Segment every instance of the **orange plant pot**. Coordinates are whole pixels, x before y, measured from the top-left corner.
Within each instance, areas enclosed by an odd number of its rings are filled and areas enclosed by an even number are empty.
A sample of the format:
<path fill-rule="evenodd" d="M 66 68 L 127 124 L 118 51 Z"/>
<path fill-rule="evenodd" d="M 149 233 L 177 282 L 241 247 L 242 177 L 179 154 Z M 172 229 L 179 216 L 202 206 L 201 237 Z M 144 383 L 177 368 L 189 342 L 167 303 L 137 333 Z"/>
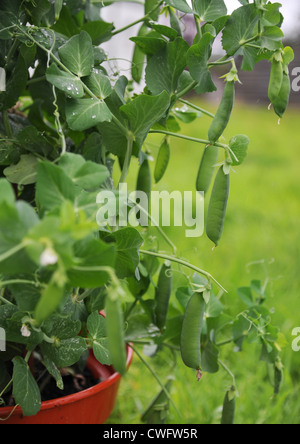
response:
<path fill-rule="evenodd" d="M 104 424 L 110 416 L 115 406 L 118 391 L 121 379 L 121 375 L 115 372 L 112 367 L 104 366 L 99 363 L 91 351 L 87 364 L 87 366 L 95 378 L 101 378 L 102 382 L 90 388 L 74 394 L 48 401 L 43 402 L 40 411 L 37 415 L 30 417 L 23 416 L 21 407 L 17 407 L 12 413 L 13 407 L 4 407 L 0 408 L 0 419 L 9 418 L 5 421 L 0 421 L 1 424 L 85 424 Z M 133 358 L 133 350 L 128 346 L 127 359 L 127 369 L 129 368 Z"/>

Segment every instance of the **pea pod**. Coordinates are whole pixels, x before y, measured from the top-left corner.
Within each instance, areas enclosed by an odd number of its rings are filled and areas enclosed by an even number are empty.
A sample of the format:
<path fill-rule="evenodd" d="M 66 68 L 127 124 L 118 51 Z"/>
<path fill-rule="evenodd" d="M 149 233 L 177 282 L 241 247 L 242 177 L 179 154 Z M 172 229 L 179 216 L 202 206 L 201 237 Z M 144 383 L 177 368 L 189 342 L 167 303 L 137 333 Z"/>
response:
<path fill-rule="evenodd" d="M 218 160 L 219 148 L 215 146 L 207 146 L 204 152 L 197 177 L 196 186 L 197 191 L 202 191 L 206 194 L 208 191 L 211 184 L 215 169 L 215 166 Z"/>
<path fill-rule="evenodd" d="M 160 272 L 157 286 L 155 294 L 155 324 L 162 330 L 165 325 L 168 312 L 169 308 L 169 304 L 172 290 L 172 271 L 171 266 L 166 262 L 162 267 Z"/>
<path fill-rule="evenodd" d="M 221 422 L 222 425 L 232 425 L 234 424 L 235 410 L 236 406 L 235 393 L 232 389 L 226 393 L 226 394 L 223 405 L 222 419 Z"/>
<path fill-rule="evenodd" d="M 278 96 L 274 102 L 273 103 L 274 109 L 277 115 L 281 118 L 282 118 L 287 108 L 289 101 L 291 90 L 291 83 L 290 78 L 288 74 L 284 73 L 282 85 Z"/>
<path fill-rule="evenodd" d="M 210 142 L 213 144 L 221 137 L 225 130 L 229 122 L 232 112 L 234 104 L 235 96 L 235 81 L 228 81 L 226 84 L 223 95 L 221 103 L 211 125 L 209 129 L 208 137 Z"/>
<path fill-rule="evenodd" d="M 269 100 L 273 103 L 274 103 L 279 95 L 282 86 L 283 78 L 283 66 L 281 61 L 273 60 L 272 64 L 271 69 L 270 79 L 268 92 Z"/>
<path fill-rule="evenodd" d="M 137 180 L 137 185 L 136 189 L 139 191 L 145 192 L 149 197 L 151 192 L 152 186 L 151 171 L 150 169 L 149 162 L 146 158 L 140 167 Z"/>
<path fill-rule="evenodd" d="M 123 375 L 126 371 L 126 353 L 124 337 L 124 323 L 123 314 L 120 301 L 114 293 L 114 290 L 110 290 L 107 296 L 106 305 L 107 332 L 109 352 L 112 364 L 116 371 Z"/>
<path fill-rule="evenodd" d="M 194 293 L 190 299 L 186 308 L 185 314 L 182 327 L 181 338 L 181 356 L 186 366 L 197 370 L 201 370 L 201 336 L 205 310 L 205 302 L 202 293 Z"/>
<path fill-rule="evenodd" d="M 280 368 L 275 364 L 274 367 L 274 394 L 277 395 L 279 394 L 281 386 L 283 379 L 283 370 Z"/>
<path fill-rule="evenodd" d="M 229 174 L 225 174 L 222 166 L 218 172 L 215 181 L 211 196 L 208 212 L 207 221 L 207 227 L 206 231 L 209 238 L 217 247 L 222 236 L 224 225 L 229 195 L 230 185 L 230 178 Z"/>
<path fill-rule="evenodd" d="M 157 159 L 154 174 L 155 182 L 158 183 L 163 177 L 167 169 L 169 163 L 170 157 L 170 146 L 167 138 L 165 138 L 160 148 Z"/>

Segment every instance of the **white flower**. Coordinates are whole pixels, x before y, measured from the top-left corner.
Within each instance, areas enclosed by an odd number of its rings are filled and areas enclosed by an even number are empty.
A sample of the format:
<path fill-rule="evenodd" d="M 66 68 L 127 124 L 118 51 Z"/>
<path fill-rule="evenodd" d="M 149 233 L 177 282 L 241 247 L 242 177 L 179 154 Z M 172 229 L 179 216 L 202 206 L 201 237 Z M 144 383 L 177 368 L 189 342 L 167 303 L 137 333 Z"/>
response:
<path fill-rule="evenodd" d="M 21 333 L 23 337 L 29 337 L 31 336 L 31 332 L 27 326 L 26 324 L 23 324 L 21 329 Z"/>
<path fill-rule="evenodd" d="M 53 249 L 49 248 L 47 248 L 42 254 L 40 258 L 40 262 L 41 266 L 45 267 L 47 266 L 56 264 L 58 261 L 58 257 L 56 253 Z"/>

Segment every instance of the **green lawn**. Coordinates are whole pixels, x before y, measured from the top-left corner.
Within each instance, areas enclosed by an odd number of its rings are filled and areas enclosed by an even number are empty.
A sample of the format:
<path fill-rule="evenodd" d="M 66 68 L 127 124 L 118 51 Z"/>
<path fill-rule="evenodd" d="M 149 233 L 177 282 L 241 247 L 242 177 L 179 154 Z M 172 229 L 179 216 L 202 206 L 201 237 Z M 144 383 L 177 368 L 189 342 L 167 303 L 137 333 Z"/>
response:
<path fill-rule="evenodd" d="M 286 337 L 287 345 L 284 351 L 285 378 L 281 392 L 275 401 L 272 397 L 272 388 L 268 380 L 266 365 L 258 361 L 259 351 L 255 346 L 247 346 L 243 352 L 232 354 L 232 346 L 224 347 L 222 359 L 236 375 L 240 397 L 237 403 L 236 423 L 264 423 L 268 424 L 285 423 L 300 423 L 300 378 L 300 354 L 291 351 L 292 329 L 300 325 L 300 312 L 299 308 L 300 288 L 299 268 L 300 260 L 300 231 L 299 226 L 300 204 L 300 142 L 300 111 L 291 109 L 278 126 L 276 115 L 264 108 L 239 105 L 235 110 L 226 135 L 227 139 L 237 134 L 246 134 L 252 139 L 248 157 L 243 166 L 236 168 L 236 174 L 232 174 L 231 193 L 225 230 L 220 246 L 213 252 L 211 242 L 204 236 L 197 240 L 185 238 L 180 229 L 171 229 L 168 233 L 179 249 L 179 255 L 186 258 L 192 263 L 211 272 L 230 293 L 223 301 L 237 313 L 240 305 L 236 293 L 236 287 L 248 285 L 251 279 L 264 279 L 265 271 L 262 265 L 246 266 L 250 263 L 263 260 L 267 265 L 267 272 L 271 282 L 271 296 L 267 303 L 269 307 L 274 307 L 274 320 Z M 179 363 L 173 372 L 166 356 L 152 362 L 163 379 L 171 373 L 175 376 L 172 392 L 172 397 L 180 412 L 180 418 L 171 406 L 169 423 L 184 423 L 207 424 L 219 422 L 224 393 L 231 380 L 221 371 L 216 375 L 205 375 L 200 383 L 196 382 L 194 373 Z M 121 387 L 118 403 L 110 423 L 139 423 L 141 414 L 159 389 L 158 385 L 136 358 Z M 178 190 L 194 190 L 196 176 L 203 150 L 201 145 L 172 138 L 172 156 L 168 171 L 157 189 Z M 206 116 L 189 125 L 182 125 L 182 134 L 207 139 L 207 131 L 210 121 Z M 154 135 L 148 141 L 155 159 L 161 137 Z M 209 111 L 214 111 L 214 106 L 208 105 Z M 167 249 L 167 244 L 159 247 Z"/>

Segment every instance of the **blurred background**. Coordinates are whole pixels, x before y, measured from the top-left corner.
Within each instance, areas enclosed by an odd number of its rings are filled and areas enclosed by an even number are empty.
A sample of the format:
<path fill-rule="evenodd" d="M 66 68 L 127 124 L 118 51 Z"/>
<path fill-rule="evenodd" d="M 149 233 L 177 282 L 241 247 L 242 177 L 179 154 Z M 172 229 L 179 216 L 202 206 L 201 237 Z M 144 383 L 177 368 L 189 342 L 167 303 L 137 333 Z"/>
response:
<path fill-rule="evenodd" d="M 293 0 L 282 0 L 282 11 L 285 17 L 283 28 L 286 36 L 285 44 L 293 47 L 296 57 L 291 67 L 291 76 L 294 88 L 291 97 L 291 106 L 279 125 L 278 118 L 268 107 L 269 103 L 267 95 L 270 63 L 260 62 L 253 73 L 241 73 L 240 78 L 243 84 L 237 90 L 237 103 L 225 135 L 226 140 L 237 134 L 247 134 L 251 141 L 248 157 L 244 165 L 233 173 L 227 220 L 221 245 L 216 251 L 212 251 L 211 244 L 204 236 L 198 240 L 187 239 L 179 228 L 169 230 L 168 234 L 176 245 L 180 256 L 211 272 L 229 292 L 221 301 L 234 313 L 238 313 L 244 309 L 238 300 L 236 288 L 249 285 L 251 279 L 268 280 L 269 296 L 267 304 L 274 314 L 273 324 L 277 325 L 283 333 L 282 340 L 283 361 L 285 366 L 282 390 L 275 401 L 266 363 L 259 362 L 259 346 L 247 345 L 241 353 L 232 353 L 232 346 L 224 346 L 222 359 L 235 374 L 240 397 L 237 403 L 236 422 L 240 424 L 300 424 L 300 353 L 292 351 L 292 330 L 300 325 L 300 155 L 300 25 L 300 3 Z M 193 372 L 185 368 L 179 358 L 177 367 L 172 368 L 169 355 L 149 360 L 164 381 L 171 374 L 174 379 L 171 393 L 181 415 L 179 417 L 171 406 L 168 423 L 212 424 L 219 422 L 224 394 L 231 382 L 226 373 L 220 372 L 216 375 L 205 375 L 201 382 L 197 383 Z M 122 384 L 118 403 L 110 423 L 139 423 L 143 412 L 160 388 L 136 357 L 134 363 Z M 194 143 L 172 139 L 172 154 L 168 171 L 156 190 L 194 190 L 196 177 L 203 151 L 202 147 Z M 130 77 L 128 60 L 132 58 L 133 45 L 123 43 L 136 34 L 138 27 L 131 29 L 103 46 L 118 60 L 110 61 L 110 67 Z M 102 18 L 108 21 L 115 21 L 118 28 L 143 16 L 143 6 L 121 3 L 105 8 Z M 206 139 L 210 119 L 204 116 L 187 125 L 182 123 L 182 134 Z M 212 112 L 216 111 L 222 88 L 222 82 L 216 73 L 215 81 L 220 82 L 221 89 L 218 93 L 202 97 L 190 96 L 189 100 Z M 162 138 L 156 135 L 148 138 L 146 146 L 155 160 Z M 230 11 L 241 5 L 237 0 L 227 2 Z M 193 21 L 189 21 L 186 32 L 193 35 Z M 136 178 L 133 172 L 129 179 L 135 185 Z M 161 249 L 168 248 L 162 244 Z"/>

